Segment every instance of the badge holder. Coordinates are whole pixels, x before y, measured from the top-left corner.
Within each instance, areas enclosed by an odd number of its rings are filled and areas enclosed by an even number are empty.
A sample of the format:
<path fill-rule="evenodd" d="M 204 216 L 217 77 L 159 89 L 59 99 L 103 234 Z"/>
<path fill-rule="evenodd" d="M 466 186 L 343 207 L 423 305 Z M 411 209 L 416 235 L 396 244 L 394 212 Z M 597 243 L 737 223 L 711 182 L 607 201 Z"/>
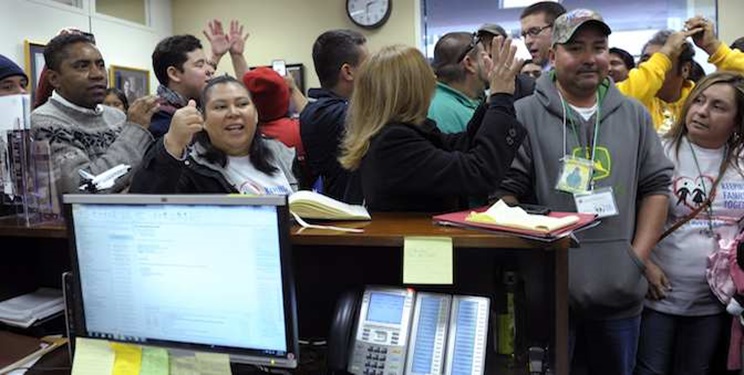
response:
<path fill-rule="evenodd" d="M 557 190 L 569 193 L 582 193 L 590 190 L 591 179 L 593 172 L 593 164 L 591 160 L 567 155 L 561 161 L 561 169 L 558 181 L 555 187 Z"/>
<path fill-rule="evenodd" d="M 599 189 L 573 194 L 575 203 L 577 208 L 577 212 L 582 213 L 587 213 L 596 214 L 598 218 L 610 217 L 618 215 L 618 211 L 612 187 L 605 187 Z"/>

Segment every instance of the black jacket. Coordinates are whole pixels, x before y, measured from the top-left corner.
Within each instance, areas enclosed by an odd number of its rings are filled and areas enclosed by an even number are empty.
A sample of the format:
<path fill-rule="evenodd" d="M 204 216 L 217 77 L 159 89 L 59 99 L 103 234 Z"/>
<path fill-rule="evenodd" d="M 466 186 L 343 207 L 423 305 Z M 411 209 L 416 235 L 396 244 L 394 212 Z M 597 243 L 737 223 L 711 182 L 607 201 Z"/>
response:
<path fill-rule="evenodd" d="M 370 147 L 358 170 L 362 192 L 370 211 L 398 211 L 443 212 L 463 208 L 458 204 L 462 196 L 484 196 L 498 187 L 526 133 L 515 117 L 512 95 L 494 94 L 488 107 L 482 106 L 476 111 L 465 132 L 454 134 L 442 134 L 430 119 L 421 126 L 401 123 L 388 124 L 371 141 Z"/>
<path fill-rule="evenodd" d="M 307 104 L 300 116 L 300 133 L 306 154 L 306 162 L 313 174 L 323 178 L 323 194 L 342 201 L 349 179 L 349 172 L 344 169 L 337 160 L 340 154 L 339 147 L 343 137 L 348 104 L 348 100 L 339 96 L 328 90 L 320 89 L 310 89 L 308 96 L 317 100 Z"/>
<path fill-rule="evenodd" d="M 197 156 L 199 152 L 190 152 L 185 160 L 177 160 L 168 153 L 164 145 L 164 138 L 160 138 L 150 147 L 138 169 L 134 174 L 130 188 L 130 193 L 151 194 L 216 194 L 239 193 L 225 178 L 218 166 L 211 165 Z M 291 171 L 291 157 L 286 154 L 289 150 L 284 147 L 284 152 L 279 149 L 283 147 L 277 141 L 266 139 L 267 144 L 272 148 L 273 156 L 278 161 L 273 164 L 283 171 L 293 188 L 297 185 Z"/>

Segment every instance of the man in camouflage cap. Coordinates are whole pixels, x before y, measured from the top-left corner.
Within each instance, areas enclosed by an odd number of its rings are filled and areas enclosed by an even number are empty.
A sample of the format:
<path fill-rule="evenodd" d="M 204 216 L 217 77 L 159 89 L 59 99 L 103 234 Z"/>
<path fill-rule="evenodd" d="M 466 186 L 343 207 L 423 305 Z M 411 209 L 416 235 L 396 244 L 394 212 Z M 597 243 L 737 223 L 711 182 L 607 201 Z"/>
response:
<path fill-rule="evenodd" d="M 665 156 L 648 114 L 641 104 L 622 95 L 608 78 L 609 60 L 607 37 L 611 31 L 600 15 L 590 10 L 578 9 L 559 16 L 554 22 L 550 55 L 554 70 L 537 79 L 535 94 L 516 103 L 517 118 L 529 131 L 499 192 L 506 201 L 528 200 L 555 210 L 598 214 L 602 221 L 598 226 L 575 234 L 582 246 L 569 252 L 570 342 L 577 358 L 584 358 L 587 363 L 574 365 L 587 368 L 589 375 L 631 375 L 634 369 L 643 303 L 648 287 L 644 274 L 646 262 L 661 232 L 667 213 L 667 196 L 673 168 Z M 586 179 L 578 178 L 577 170 L 585 173 Z M 576 366 L 570 373 L 579 372 Z"/>

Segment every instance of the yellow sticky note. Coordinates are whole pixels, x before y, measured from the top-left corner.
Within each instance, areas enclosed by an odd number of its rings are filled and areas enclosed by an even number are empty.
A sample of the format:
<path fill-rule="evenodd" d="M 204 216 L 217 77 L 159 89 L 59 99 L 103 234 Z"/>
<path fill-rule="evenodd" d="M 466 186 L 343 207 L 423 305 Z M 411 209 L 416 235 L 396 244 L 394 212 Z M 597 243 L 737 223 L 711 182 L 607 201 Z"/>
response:
<path fill-rule="evenodd" d="M 197 369 L 200 375 L 231 375 L 231 371 L 229 357 L 227 354 L 196 352 L 195 354 L 197 365 Z"/>
<path fill-rule="evenodd" d="M 77 338 L 76 342 L 73 362 L 72 375 L 90 375 L 111 374 L 113 368 L 115 356 L 114 352 L 110 346 L 108 341 L 104 340 L 97 340 L 82 338 Z"/>
<path fill-rule="evenodd" d="M 142 352 L 142 360 L 140 372 L 140 375 L 169 375 L 169 358 L 167 350 L 162 348 L 148 347 L 143 347 Z"/>
<path fill-rule="evenodd" d="M 112 375 L 138 375 L 140 372 L 142 356 L 142 350 L 140 346 L 136 345 L 113 342 L 112 341 L 111 346 L 115 353 L 115 358 Z"/>
<path fill-rule="evenodd" d="M 193 356 L 170 356 L 170 375 L 198 375 L 196 364 L 196 358 Z"/>
<path fill-rule="evenodd" d="M 405 237 L 404 242 L 403 279 L 403 284 L 453 284 L 453 248 L 452 239 L 448 237 Z"/>

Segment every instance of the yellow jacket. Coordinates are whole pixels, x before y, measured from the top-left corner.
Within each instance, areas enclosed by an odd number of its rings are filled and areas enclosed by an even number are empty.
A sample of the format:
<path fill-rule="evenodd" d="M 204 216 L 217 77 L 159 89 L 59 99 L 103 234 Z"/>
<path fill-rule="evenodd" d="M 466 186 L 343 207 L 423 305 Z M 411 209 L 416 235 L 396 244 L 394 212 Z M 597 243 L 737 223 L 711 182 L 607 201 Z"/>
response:
<path fill-rule="evenodd" d="M 694 82 L 690 81 L 685 82 L 680 98 L 675 103 L 668 103 L 656 97 L 657 92 L 661 89 L 667 72 L 672 68 L 672 61 L 665 55 L 658 52 L 652 55 L 650 59 L 630 71 L 627 79 L 616 84 L 617 88 L 626 96 L 639 100 L 649 111 L 656 129 L 661 134 L 666 133 L 681 113 L 684 104 L 688 96 L 694 87 Z M 716 52 L 708 58 L 708 62 L 714 64 L 718 70 L 726 70 L 744 73 L 744 53 L 736 49 L 732 50 L 722 42 Z"/>

